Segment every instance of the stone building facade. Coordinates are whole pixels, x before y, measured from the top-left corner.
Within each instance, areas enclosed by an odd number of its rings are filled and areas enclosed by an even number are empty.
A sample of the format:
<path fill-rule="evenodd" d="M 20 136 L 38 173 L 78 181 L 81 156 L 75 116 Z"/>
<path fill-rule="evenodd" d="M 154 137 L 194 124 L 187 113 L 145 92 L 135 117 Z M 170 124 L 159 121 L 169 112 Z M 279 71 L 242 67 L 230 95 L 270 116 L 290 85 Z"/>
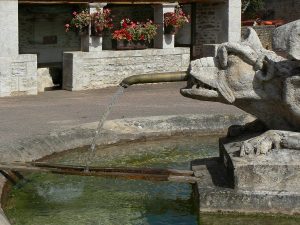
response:
<path fill-rule="evenodd" d="M 218 2 L 214 1 L 211 3 L 206 2 L 204 3 L 197 3 L 195 6 L 195 20 L 194 24 L 193 45 L 193 58 L 197 58 L 201 57 L 206 56 L 206 48 L 212 45 L 222 43 L 227 41 L 231 41 L 235 42 L 240 40 L 241 28 L 241 1 L 237 0 L 222 2 Z"/>
<path fill-rule="evenodd" d="M 300 19 L 300 0 L 265 0 L 265 7 L 268 14 L 269 19 L 282 19 L 286 21 L 287 22 L 289 22 Z"/>
<path fill-rule="evenodd" d="M 163 13 L 174 10 L 175 4 L 166 3 L 154 4 L 152 0 L 146 5 L 130 4 L 123 5 L 111 3 L 107 6 L 112 8 L 116 22 L 125 17 L 130 17 L 135 20 L 152 19 L 160 25 L 157 36 L 153 43 L 152 48 L 138 51 L 114 51 L 110 34 L 103 35 L 102 45 L 92 49 L 90 45 L 91 37 L 84 42 L 74 33 L 70 32 L 66 34 L 64 28 L 67 19 L 81 4 L 57 4 L 59 0 L 54 4 L 39 4 L 40 0 L 0 0 L 0 9 L 2 17 L 8 19 L 0 21 L 1 32 L 0 37 L 0 96 L 7 96 L 29 94 L 38 94 L 38 71 L 42 69 L 43 73 L 48 70 L 50 75 L 57 74 L 61 76 L 58 82 L 63 84 L 63 88 L 70 90 L 77 90 L 106 87 L 118 84 L 124 77 L 137 74 L 148 73 L 174 72 L 187 70 L 190 59 L 203 56 L 206 46 L 220 43 L 226 41 L 239 41 L 241 29 L 240 20 L 240 0 L 214 0 L 186 3 L 182 8 L 192 15 L 192 23 L 173 36 L 167 36 L 163 34 Z M 85 6 L 94 8 L 87 2 Z M 82 53 L 83 46 L 87 47 Z M 52 74 L 51 71 L 57 71 Z"/>
<path fill-rule="evenodd" d="M 273 32 L 276 28 L 276 27 L 272 25 L 267 25 L 269 26 L 253 26 L 253 28 L 256 32 L 257 33 L 264 48 L 269 50 L 273 50 L 272 48 L 273 42 L 272 38 L 273 34 Z M 247 30 L 247 27 L 242 27 L 242 38 L 244 37 Z"/>

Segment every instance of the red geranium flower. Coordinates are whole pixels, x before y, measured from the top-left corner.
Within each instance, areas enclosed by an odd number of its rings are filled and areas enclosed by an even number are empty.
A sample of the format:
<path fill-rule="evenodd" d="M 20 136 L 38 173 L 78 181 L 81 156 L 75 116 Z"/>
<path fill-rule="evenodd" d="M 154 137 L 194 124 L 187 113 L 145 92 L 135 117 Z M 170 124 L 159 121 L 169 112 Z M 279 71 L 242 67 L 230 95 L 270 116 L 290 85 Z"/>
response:
<path fill-rule="evenodd" d="M 150 42 L 154 37 L 156 35 L 157 25 L 153 24 L 151 20 L 147 20 L 147 22 L 146 23 L 134 22 L 127 18 L 124 18 L 120 23 L 121 29 L 114 31 L 113 35 L 113 39 L 117 40 L 138 41 L 146 41 Z"/>

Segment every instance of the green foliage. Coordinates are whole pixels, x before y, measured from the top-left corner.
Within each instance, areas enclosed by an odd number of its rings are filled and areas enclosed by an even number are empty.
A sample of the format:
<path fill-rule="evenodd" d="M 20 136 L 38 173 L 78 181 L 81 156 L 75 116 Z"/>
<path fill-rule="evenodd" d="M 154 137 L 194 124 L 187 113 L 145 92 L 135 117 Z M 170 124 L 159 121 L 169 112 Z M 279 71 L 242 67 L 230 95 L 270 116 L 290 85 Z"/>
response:
<path fill-rule="evenodd" d="M 242 0 L 242 9 L 243 17 L 244 17 L 248 19 L 255 19 L 262 16 L 261 15 L 261 14 L 264 10 L 265 4 L 265 0 Z"/>

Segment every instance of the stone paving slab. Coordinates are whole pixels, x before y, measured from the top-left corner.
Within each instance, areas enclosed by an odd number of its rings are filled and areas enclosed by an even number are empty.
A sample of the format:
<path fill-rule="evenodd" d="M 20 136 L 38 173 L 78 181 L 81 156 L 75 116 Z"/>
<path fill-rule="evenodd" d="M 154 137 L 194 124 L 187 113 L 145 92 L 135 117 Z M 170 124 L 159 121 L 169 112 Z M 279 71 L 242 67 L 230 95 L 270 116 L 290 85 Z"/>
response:
<path fill-rule="evenodd" d="M 0 143 L 2 144 L 25 138 L 48 133 L 53 130 L 60 129 L 97 121 L 99 117 L 103 112 L 116 88 L 107 88 L 98 90 L 73 92 L 65 91 L 61 90 L 57 91 L 50 91 L 34 96 L 8 97 L 0 98 Z M 185 87 L 185 82 L 174 83 L 139 85 L 128 88 L 118 102 L 113 108 L 108 118 L 109 120 L 114 119 L 156 116 L 165 115 L 202 114 L 207 114 L 211 115 L 218 114 L 241 114 L 242 111 L 232 106 L 210 102 L 203 102 L 182 97 L 179 92 L 180 88 Z"/>

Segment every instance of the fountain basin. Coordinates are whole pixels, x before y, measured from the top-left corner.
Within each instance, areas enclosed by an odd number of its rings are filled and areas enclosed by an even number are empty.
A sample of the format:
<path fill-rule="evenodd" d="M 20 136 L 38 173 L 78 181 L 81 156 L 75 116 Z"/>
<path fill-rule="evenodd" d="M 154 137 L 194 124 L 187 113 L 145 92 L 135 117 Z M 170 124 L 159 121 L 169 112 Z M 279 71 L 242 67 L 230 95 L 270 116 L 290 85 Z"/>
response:
<path fill-rule="evenodd" d="M 164 224 L 197 224 L 197 208 L 193 206 L 192 189 L 190 183 L 163 182 L 128 179 L 120 179 L 96 177 L 62 176 L 63 175 L 33 173 L 26 176 L 31 182 L 18 183 L 9 194 L 8 201 L 5 201 L 4 209 L 10 219 L 15 219 L 17 225 L 36 225 L 41 224 L 46 225 L 71 224 L 75 225 L 88 224 L 156 224 L 160 221 L 164 221 Z M 148 168 L 163 168 L 190 169 L 189 161 L 193 159 L 218 155 L 217 137 L 201 136 L 182 137 L 177 136 L 172 138 L 150 141 L 138 141 L 125 144 L 117 144 L 98 147 L 93 158 L 92 166 Z M 49 163 L 70 164 L 84 164 L 84 159 L 88 154 L 88 149 L 83 148 L 49 156 L 41 160 Z"/>
<path fill-rule="evenodd" d="M 141 140 L 155 140 L 180 134 L 185 136 L 194 135 L 210 135 L 214 134 L 223 135 L 227 132 L 227 128 L 233 124 L 238 125 L 244 124 L 253 120 L 253 118 L 246 115 L 240 115 L 236 116 L 228 115 L 186 115 L 184 116 L 175 116 L 144 118 L 137 118 L 133 119 L 109 121 L 105 124 L 102 138 L 98 140 L 98 145 L 116 144 L 125 143 Z M 25 161 L 34 160 L 56 153 L 83 146 L 87 146 L 90 142 L 96 124 L 86 124 L 79 127 L 75 127 L 70 129 L 53 133 L 48 136 L 40 137 L 25 141 L 18 145 L 5 146 L 11 150 L 2 156 L 11 161 L 20 156 Z M 199 191 L 206 193 L 209 198 L 216 196 L 228 189 L 217 187 L 211 188 L 203 181 L 208 180 L 211 170 L 200 170 L 205 172 L 199 178 L 198 186 L 194 186 L 194 196 L 198 196 L 196 202 L 203 201 L 199 195 Z M 221 209 L 213 205 L 210 207 L 201 207 L 201 203 L 197 211 L 208 211 L 213 212 Z M 211 160 L 211 165 L 221 166 L 217 163 L 216 158 L 211 158 L 206 162 L 205 166 L 207 169 Z M 226 206 L 220 210 L 226 211 Z M 24 147 L 21 149 L 17 147 L 20 145 Z M 231 211 L 236 212 L 240 210 L 236 209 Z M 219 198 L 225 205 L 225 201 Z M 200 162 L 196 160 L 192 163 Z M 225 181 L 224 185 L 228 185 Z M 246 208 L 243 212 L 247 212 Z M 216 194 L 215 190 L 219 191 Z M 206 185 L 205 187 L 200 185 Z"/>

